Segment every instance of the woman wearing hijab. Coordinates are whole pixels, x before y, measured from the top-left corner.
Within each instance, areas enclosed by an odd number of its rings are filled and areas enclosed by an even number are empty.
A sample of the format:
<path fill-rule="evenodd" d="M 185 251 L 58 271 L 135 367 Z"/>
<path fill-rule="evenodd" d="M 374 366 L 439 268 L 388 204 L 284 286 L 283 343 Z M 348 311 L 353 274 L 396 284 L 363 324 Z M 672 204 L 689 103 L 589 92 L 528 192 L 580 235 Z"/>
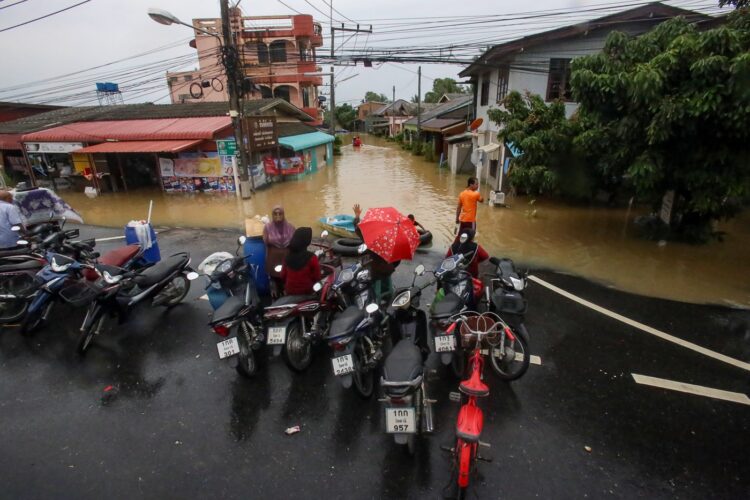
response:
<path fill-rule="evenodd" d="M 295 230 L 289 244 L 289 253 L 285 258 L 281 275 L 286 295 L 308 295 L 313 293 L 313 285 L 321 279 L 320 265 L 317 256 L 307 250 L 312 240 L 312 229 L 308 227 L 302 227 Z"/>
<path fill-rule="evenodd" d="M 475 233 L 472 229 L 465 229 L 458 235 L 445 256 L 448 257 L 461 253 L 470 259 L 467 269 L 473 277 L 479 279 L 479 264 L 489 258 L 489 254 L 480 245 L 473 241 Z M 460 243 L 460 234 L 466 234 L 468 238 L 464 243 Z"/>
<path fill-rule="evenodd" d="M 284 210 L 279 204 L 272 209 L 272 221 L 265 225 L 263 231 L 263 238 L 266 249 L 266 271 L 271 278 L 272 290 L 272 295 L 276 296 L 282 282 L 280 274 L 273 270 L 276 266 L 283 263 L 288 251 L 289 244 L 295 231 L 295 227 L 286 220 Z"/>

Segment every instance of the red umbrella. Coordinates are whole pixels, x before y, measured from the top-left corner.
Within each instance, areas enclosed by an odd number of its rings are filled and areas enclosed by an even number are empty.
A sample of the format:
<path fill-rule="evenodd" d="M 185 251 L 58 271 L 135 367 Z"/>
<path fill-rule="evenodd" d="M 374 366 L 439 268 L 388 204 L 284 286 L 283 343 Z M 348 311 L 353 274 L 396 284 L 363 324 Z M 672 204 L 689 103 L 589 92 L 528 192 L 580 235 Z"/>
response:
<path fill-rule="evenodd" d="M 404 259 L 411 259 L 420 243 L 419 235 L 413 223 L 405 216 L 392 207 L 370 208 L 359 224 L 365 243 L 368 248 L 389 262 L 393 262 Z"/>

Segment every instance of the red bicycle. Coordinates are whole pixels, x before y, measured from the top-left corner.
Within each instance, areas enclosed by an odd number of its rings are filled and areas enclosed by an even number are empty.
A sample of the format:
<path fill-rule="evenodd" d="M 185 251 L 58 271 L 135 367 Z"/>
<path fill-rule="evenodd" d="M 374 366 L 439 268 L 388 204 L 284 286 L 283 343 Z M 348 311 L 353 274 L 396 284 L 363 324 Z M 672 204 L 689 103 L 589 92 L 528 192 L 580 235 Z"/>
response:
<path fill-rule="evenodd" d="M 452 453 L 457 477 L 458 499 L 465 498 L 471 475 L 475 472 L 477 460 L 491 462 L 491 459 L 480 455 L 478 451 L 480 446 L 489 447 L 490 445 L 480 441 L 484 420 L 482 409 L 477 404 L 477 398 L 489 396 L 489 387 L 482 381 L 485 361 L 482 351 L 503 344 L 506 338 L 512 342 L 516 338 L 507 324 L 497 315 L 491 312 L 482 313 L 469 312 L 458 316 L 449 327 L 451 333 L 458 325 L 462 347 L 471 353 L 468 361 L 469 377 L 460 383 L 459 388 L 464 400 L 458 415 L 456 426 L 456 442 L 454 448 L 446 449 Z"/>

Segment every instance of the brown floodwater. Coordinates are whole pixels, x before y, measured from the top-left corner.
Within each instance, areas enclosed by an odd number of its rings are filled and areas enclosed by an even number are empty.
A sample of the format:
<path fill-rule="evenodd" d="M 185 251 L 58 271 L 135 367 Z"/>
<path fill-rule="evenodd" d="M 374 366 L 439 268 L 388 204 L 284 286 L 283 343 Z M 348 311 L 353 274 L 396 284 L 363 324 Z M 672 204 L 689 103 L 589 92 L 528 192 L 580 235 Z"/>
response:
<path fill-rule="evenodd" d="M 478 240 L 491 254 L 510 257 L 519 262 L 556 269 L 593 279 L 623 290 L 646 295 L 698 303 L 717 303 L 750 307 L 750 214 L 746 213 L 731 221 L 722 223 L 719 228 L 727 233 L 724 241 L 699 246 L 673 243 L 662 244 L 637 238 L 633 218 L 646 213 L 645 209 L 583 207 L 517 197 L 510 200 L 508 209 L 481 204 L 478 211 Z M 146 219 L 149 199 L 154 201 L 152 220 L 157 225 L 192 227 L 241 227 L 246 216 L 269 214 L 274 204 L 284 205 L 289 220 L 297 226 L 310 225 L 317 228 L 317 219 L 325 214 L 350 213 L 353 203 L 360 203 L 364 209 L 377 206 L 394 206 L 405 214 L 411 213 L 434 234 L 433 249 L 444 249 L 453 236 L 457 196 L 466 184 L 466 175 L 455 176 L 378 138 L 363 136 L 364 145 L 359 150 L 346 145 L 333 165 L 297 181 L 278 183 L 259 191 L 251 200 L 239 201 L 233 195 L 205 194 L 166 194 L 157 189 L 138 190 L 125 194 L 107 194 L 91 200 L 80 193 L 64 193 L 64 198 L 83 215 L 86 223 L 109 226 L 123 225 L 132 219 Z"/>

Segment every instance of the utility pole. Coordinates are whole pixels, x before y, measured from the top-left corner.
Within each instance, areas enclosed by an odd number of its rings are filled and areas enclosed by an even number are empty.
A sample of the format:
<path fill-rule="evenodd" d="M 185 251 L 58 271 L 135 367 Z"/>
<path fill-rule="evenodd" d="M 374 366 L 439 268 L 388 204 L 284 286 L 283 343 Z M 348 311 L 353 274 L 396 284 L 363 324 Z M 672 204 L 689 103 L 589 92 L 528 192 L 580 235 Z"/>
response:
<path fill-rule="evenodd" d="M 239 156 L 238 160 L 240 185 L 237 187 L 243 199 L 248 199 L 255 188 L 253 177 L 248 175 L 249 164 L 247 151 L 242 130 L 242 120 L 244 112 L 240 98 L 242 75 L 239 59 L 230 24 L 228 0 L 220 0 L 221 20 L 222 20 L 223 52 L 222 56 L 227 76 L 227 86 L 229 97 L 229 113 L 232 123 L 237 149 Z"/>
<path fill-rule="evenodd" d="M 418 78 L 417 111 L 417 139 L 419 140 L 420 135 L 421 131 L 421 65 L 418 68 Z"/>
<path fill-rule="evenodd" d="M 392 88 L 392 102 L 395 103 L 395 84 Z"/>

